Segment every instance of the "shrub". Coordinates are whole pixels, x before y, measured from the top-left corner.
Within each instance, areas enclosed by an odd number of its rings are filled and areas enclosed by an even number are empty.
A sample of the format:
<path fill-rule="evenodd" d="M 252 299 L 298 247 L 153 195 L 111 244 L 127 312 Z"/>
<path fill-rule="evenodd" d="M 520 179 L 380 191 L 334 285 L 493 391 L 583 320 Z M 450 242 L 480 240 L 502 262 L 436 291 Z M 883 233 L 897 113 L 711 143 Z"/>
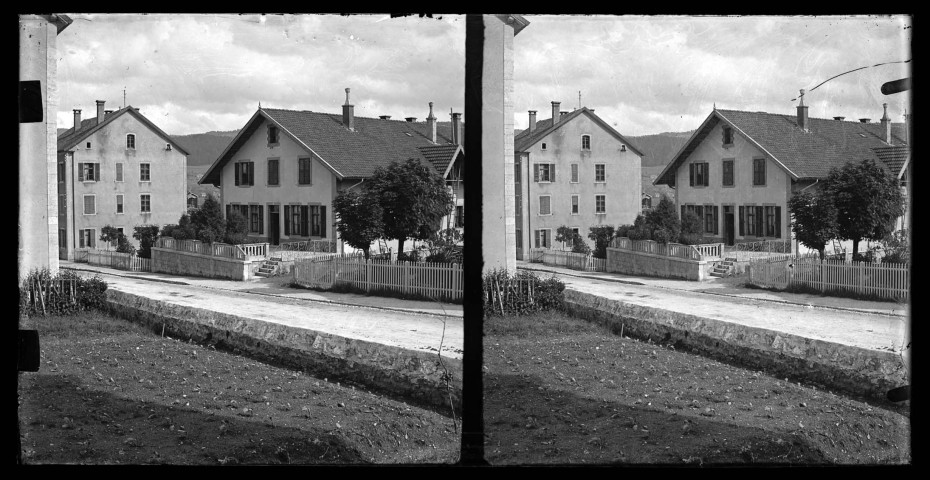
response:
<path fill-rule="evenodd" d="M 53 277 L 49 269 L 32 270 L 20 284 L 20 313 L 27 316 L 43 313 L 43 305 L 45 314 L 65 315 L 72 314 L 79 310 L 96 309 L 102 309 L 105 307 L 107 283 L 97 276 L 87 279 L 71 271 L 63 270 L 57 275 Z M 68 284 L 61 285 L 62 280 L 74 282 L 73 291 Z M 37 301 L 30 302 L 31 291 Z M 38 301 L 40 295 L 42 300 Z"/>
<path fill-rule="evenodd" d="M 229 244 L 241 244 L 246 243 L 249 228 L 248 221 L 242 214 L 236 211 L 231 211 L 226 220 L 225 235 L 222 242 Z"/>
<path fill-rule="evenodd" d="M 681 229 L 681 223 L 673 201 L 666 196 L 663 195 L 657 206 L 646 214 L 646 224 L 647 228 L 651 233 L 651 239 L 661 243 L 666 243 L 675 242 L 679 240 Z"/>
<path fill-rule="evenodd" d="M 619 225 L 616 229 L 614 237 L 616 238 L 625 237 L 629 238 L 629 232 L 635 227 L 631 224 L 625 224 L 623 225 Z"/>
<path fill-rule="evenodd" d="M 554 277 L 543 279 L 532 272 L 520 271 L 512 275 L 504 269 L 490 271 L 484 276 L 482 284 L 484 316 L 518 316 L 543 311 L 563 309 L 565 283 Z"/>
<path fill-rule="evenodd" d="M 159 235 L 159 227 L 156 225 L 142 225 L 134 227 L 133 239 L 134 238 L 139 241 L 139 248 L 137 252 L 137 255 L 142 258 L 151 258 L 151 248 L 155 243 Z"/>
<path fill-rule="evenodd" d="M 640 213 L 635 220 L 633 226 L 627 232 L 627 236 L 632 240 L 652 240 L 652 233 L 649 228 L 647 220 L 645 216 Z"/>
<path fill-rule="evenodd" d="M 687 245 L 694 245 L 702 243 L 703 233 L 703 225 L 699 216 L 692 211 L 685 212 L 681 219 L 681 230 L 678 242 Z"/>
<path fill-rule="evenodd" d="M 610 242 L 614 237 L 614 227 L 609 225 L 590 226 L 588 238 L 595 242 L 595 247 L 592 254 L 595 258 L 606 259 L 606 250 Z"/>

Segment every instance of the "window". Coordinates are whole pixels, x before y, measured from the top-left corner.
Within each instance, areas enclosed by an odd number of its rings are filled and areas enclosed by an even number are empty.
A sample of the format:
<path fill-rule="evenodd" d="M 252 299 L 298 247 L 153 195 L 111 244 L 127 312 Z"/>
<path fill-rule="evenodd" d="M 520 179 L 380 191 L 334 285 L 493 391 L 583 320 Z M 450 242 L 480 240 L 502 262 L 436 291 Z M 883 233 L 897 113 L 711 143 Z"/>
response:
<path fill-rule="evenodd" d="M 541 150 L 547 150 L 547 145 L 544 141 L 541 145 Z"/>
<path fill-rule="evenodd" d="M 570 182 L 573 183 L 578 183 L 579 181 L 579 165 L 576 163 L 574 163 L 570 165 L 571 173 L 571 178 Z"/>
<path fill-rule="evenodd" d="M 555 164 L 547 163 L 541 164 L 534 164 L 534 182 L 555 182 Z"/>
<path fill-rule="evenodd" d="M 166 143 L 166 147 L 165 148 L 167 151 L 171 151 L 172 149 L 172 147 L 170 143 Z"/>
<path fill-rule="evenodd" d="M 651 209 L 652 205 L 652 201 L 651 197 L 643 197 L 641 201 L 642 209 L 643 211 L 647 211 Z M 682 208 L 684 209 L 684 205 Z"/>
<path fill-rule="evenodd" d="M 726 146 L 733 144 L 733 133 L 731 127 L 723 127 L 722 131 L 723 137 L 723 144 Z"/>
<path fill-rule="evenodd" d="M 755 223 L 755 231 L 757 236 L 765 236 L 764 227 L 764 207 L 760 206 L 754 207 L 755 213 L 754 219 Z"/>
<path fill-rule="evenodd" d="M 606 213 L 606 195 L 596 195 L 595 200 L 595 214 L 602 214 Z"/>
<path fill-rule="evenodd" d="M 135 135 L 133 134 L 127 134 L 126 139 L 126 148 L 129 149 L 135 149 Z"/>
<path fill-rule="evenodd" d="M 734 160 L 722 160 L 722 186 L 734 186 Z"/>
<path fill-rule="evenodd" d="M 766 162 L 764 158 L 753 158 L 753 186 L 764 186 L 766 183 L 766 177 L 765 164 Z"/>
<path fill-rule="evenodd" d="M 575 215 L 579 214 L 579 195 L 572 195 L 571 198 L 571 215 Z"/>
<path fill-rule="evenodd" d="M 746 235 L 749 236 L 756 236 L 755 211 L 755 206 L 745 206 L 745 213 Z M 744 207 L 740 207 L 741 211 Z"/>
<path fill-rule="evenodd" d="M 116 163 L 116 181 L 119 182 L 123 182 L 123 163 Z"/>
<path fill-rule="evenodd" d="M 310 235 L 325 237 L 326 235 L 325 225 L 326 211 L 326 207 L 322 205 L 311 205 L 309 209 L 310 211 Z"/>
<path fill-rule="evenodd" d="M 84 205 L 83 214 L 86 215 L 96 215 L 96 208 L 95 195 L 83 195 L 83 201 Z"/>
<path fill-rule="evenodd" d="M 140 163 L 140 181 L 145 182 L 150 182 L 150 163 Z"/>
<path fill-rule="evenodd" d="M 66 180 L 66 164 L 64 163 L 58 163 L 57 174 L 59 184 L 60 183 L 64 183 Z"/>
<path fill-rule="evenodd" d="M 572 227 L 571 229 L 574 235 L 580 235 L 580 229 L 577 227 Z"/>
<path fill-rule="evenodd" d="M 552 215 L 551 209 L 551 205 L 550 203 L 551 197 L 547 195 L 545 196 L 539 196 L 539 215 Z"/>
<path fill-rule="evenodd" d="M 108 243 L 111 245 L 109 246 L 116 247 L 118 246 L 118 239 L 114 239 Z M 123 227 L 116 227 L 116 231 L 120 234 L 124 235 L 124 231 Z"/>
<path fill-rule="evenodd" d="M 582 150 L 589 150 L 591 149 L 590 144 L 590 135 L 582 135 Z"/>
<path fill-rule="evenodd" d="M 605 164 L 595 164 L 595 183 L 605 183 L 606 181 Z"/>
<path fill-rule="evenodd" d="M 59 194 L 58 197 L 58 215 L 66 215 L 67 211 L 67 194 Z"/>
<path fill-rule="evenodd" d="M 309 205 L 300 205 L 300 232 L 301 236 L 309 236 Z"/>
<path fill-rule="evenodd" d="M 709 186 L 709 164 L 706 162 L 701 162 L 699 163 L 693 163 L 689 164 L 689 181 L 690 186 Z"/>
<path fill-rule="evenodd" d="M 249 233 L 263 234 L 263 217 L 264 205 L 256 205 L 248 205 L 249 213 L 247 218 L 249 219 Z"/>
<path fill-rule="evenodd" d="M 83 229 L 78 231 L 79 243 L 79 248 L 94 248 L 96 239 L 95 229 Z"/>
<path fill-rule="evenodd" d="M 712 205 L 704 205 L 704 232 L 710 234 L 718 234 L 719 232 L 718 222 L 719 207 Z"/>
<path fill-rule="evenodd" d="M 312 182 L 312 162 L 310 158 L 298 158 L 298 171 L 299 169 L 298 184 L 301 185 L 310 185 Z"/>
<path fill-rule="evenodd" d="M 78 180 L 82 182 L 93 182 L 100 181 L 100 163 L 78 163 Z"/>
<path fill-rule="evenodd" d="M 456 206 L 455 213 L 455 222 L 454 224 L 456 228 L 464 228 L 464 206 Z"/>
<path fill-rule="evenodd" d="M 279 159 L 268 159 L 268 165 L 267 182 L 269 186 L 274 186 L 279 185 Z"/>
<path fill-rule="evenodd" d="M 308 224 L 307 220 L 308 210 L 308 206 L 304 205 L 284 205 L 285 219 L 285 235 L 300 236 L 308 236 Z"/>
<path fill-rule="evenodd" d="M 140 203 L 141 207 L 140 211 L 143 213 L 151 213 L 151 199 L 149 194 L 142 194 L 140 197 Z"/>
<path fill-rule="evenodd" d="M 549 248 L 551 245 L 551 234 L 549 229 L 544 229 L 542 230 L 536 230 L 534 238 L 534 248 Z"/>
<path fill-rule="evenodd" d="M 91 149 L 91 142 L 86 142 L 86 149 Z"/>
<path fill-rule="evenodd" d="M 278 130 L 276 126 L 268 126 L 268 133 L 267 138 L 269 147 L 270 146 L 279 144 Z"/>
<path fill-rule="evenodd" d="M 243 161 L 234 163 L 235 167 L 234 174 L 236 186 L 250 186 L 254 185 L 254 162 L 248 161 Z"/>
<path fill-rule="evenodd" d="M 122 214 L 124 213 L 123 200 L 123 196 L 122 194 L 118 194 L 117 196 L 116 194 L 116 213 L 118 214 Z"/>

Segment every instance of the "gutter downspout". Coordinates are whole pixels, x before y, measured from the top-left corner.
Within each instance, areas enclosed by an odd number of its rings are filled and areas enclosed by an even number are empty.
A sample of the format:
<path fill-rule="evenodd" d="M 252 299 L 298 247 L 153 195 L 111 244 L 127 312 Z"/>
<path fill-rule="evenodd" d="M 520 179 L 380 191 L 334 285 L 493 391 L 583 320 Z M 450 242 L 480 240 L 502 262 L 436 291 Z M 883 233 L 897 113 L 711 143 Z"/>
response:
<path fill-rule="evenodd" d="M 364 177 L 363 179 L 354 185 L 351 186 L 346 189 L 345 191 L 348 191 L 364 182 L 365 181 Z"/>

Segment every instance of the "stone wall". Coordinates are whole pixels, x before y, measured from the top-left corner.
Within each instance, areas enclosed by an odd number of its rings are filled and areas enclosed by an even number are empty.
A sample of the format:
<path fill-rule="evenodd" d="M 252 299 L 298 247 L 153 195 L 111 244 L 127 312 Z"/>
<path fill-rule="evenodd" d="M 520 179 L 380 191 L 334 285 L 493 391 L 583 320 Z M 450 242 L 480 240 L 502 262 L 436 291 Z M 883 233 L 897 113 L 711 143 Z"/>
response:
<path fill-rule="evenodd" d="M 281 324 L 164 302 L 112 289 L 107 289 L 107 307 L 113 314 L 145 326 L 155 331 L 241 353 L 257 359 L 299 369 L 322 378 L 339 379 L 363 385 L 376 391 L 447 413 L 451 400 L 456 412 L 461 412 L 462 359 L 442 357 L 441 366 L 436 353 L 400 348 Z M 452 377 L 448 384 L 443 379 L 447 372 Z"/>
<path fill-rule="evenodd" d="M 699 281 L 707 278 L 709 270 L 707 261 L 701 261 L 636 252 L 611 247 L 607 247 L 607 272 L 668 278 L 674 278 Z"/>
<path fill-rule="evenodd" d="M 594 321 L 626 336 L 666 343 L 703 355 L 745 367 L 762 369 L 775 375 L 810 382 L 835 389 L 884 401 L 887 390 L 907 384 L 906 369 L 903 358 L 891 352 L 876 351 L 830 342 L 806 338 L 781 332 L 651 307 L 637 305 L 566 289 L 565 301 L 568 312 L 572 315 Z"/>
<path fill-rule="evenodd" d="M 156 272 L 214 278 L 220 278 L 236 280 L 249 280 L 254 277 L 254 273 L 260 265 L 260 261 L 242 260 L 221 257 L 217 257 L 156 247 L 152 247 L 152 272 Z"/>

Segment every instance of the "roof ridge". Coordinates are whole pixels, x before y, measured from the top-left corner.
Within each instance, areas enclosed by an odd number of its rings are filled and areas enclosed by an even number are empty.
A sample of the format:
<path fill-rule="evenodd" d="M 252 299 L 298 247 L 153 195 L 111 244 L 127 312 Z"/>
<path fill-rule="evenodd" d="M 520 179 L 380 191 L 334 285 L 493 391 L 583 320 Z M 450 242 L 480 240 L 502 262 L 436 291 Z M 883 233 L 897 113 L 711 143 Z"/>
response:
<path fill-rule="evenodd" d="M 262 110 L 269 111 L 281 111 L 299 113 L 308 113 L 322 115 L 341 116 L 343 113 L 336 113 L 320 112 L 309 110 L 300 110 L 277 108 L 264 108 L 263 106 Z M 377 117 L 362 116 L 354 115 L 354 119 L 363 119 L 381 121 L 399 122 L 405 124 L 409 123 L 418 124 L 427 124 L 426 120 L 422 121 L 409 122 L 405 120 L 406 117 L 396 119 L 392 118 L 384 119 Z M 437 121 L 436 124 L 440 124 L 444 123 L 451 124 L 451 121 Z M 464 119 L 459 121 L 464 124 Z"/>

